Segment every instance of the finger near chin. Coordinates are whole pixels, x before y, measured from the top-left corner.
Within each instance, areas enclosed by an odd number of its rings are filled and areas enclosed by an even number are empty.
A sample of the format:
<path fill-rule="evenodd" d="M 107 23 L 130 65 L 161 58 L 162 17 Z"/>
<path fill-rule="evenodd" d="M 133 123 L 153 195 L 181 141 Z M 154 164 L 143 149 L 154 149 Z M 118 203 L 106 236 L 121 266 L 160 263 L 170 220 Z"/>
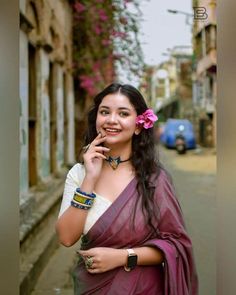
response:
<path fill-rule="evenodd" d="M 95 149 L 95 151 L 99 152 L 97 151 L 102 152 L 109 152 L 110 150 L 111 149 L 106 147 L 100 146 L 96 146 Z"/>
<path fill-rule="evenodd" d="M 94 142 L 92 142 L 96 145 L 98 145 L 102 143 L 106 140 L 106 136 L 101 137 L 95 138 Z"/>
<path fill-rule="evenodd" d="M 97 136 L 95 137 L 97 138 L 101 138 L 103 136 L 101 132 L 99 131 Z"/>
<path fill-rule="evenodd" d="M 106 159 L 106 156 L 105 156 L 99 152 L 95 152 L 97 153 L 94 153 L 94 158 L 99 158 Z"/>
<path fill-rule="evenodd" d="M 105 131 L 103 130 L 98 130 L 97 132 L 99 136 L 99 133 L 102 137 L 106 135 Z"/>

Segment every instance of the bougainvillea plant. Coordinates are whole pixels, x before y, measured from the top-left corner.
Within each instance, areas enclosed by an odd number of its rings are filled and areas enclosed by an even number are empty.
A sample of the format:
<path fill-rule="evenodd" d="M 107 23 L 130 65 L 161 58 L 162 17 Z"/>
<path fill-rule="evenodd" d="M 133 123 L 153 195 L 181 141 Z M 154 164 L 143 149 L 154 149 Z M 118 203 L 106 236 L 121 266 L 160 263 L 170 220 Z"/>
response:
<path fill-rule="evenodd" d="M 138 37 L 139 29 L 139 25 L 142 15 L 139 7 L 141 0 L 74 0 L 70 2 L 73 8 L 74 25 L 73 32 L 74 64 L 73 62 L 75 80 L 80 89 L 84 89 L 87 95 L 92 96 L 99 90 L 109 83 L 116 79 L 118 70 L 123 73 L 127 77 L 131 75 L 141 76 L 143 67 L 143 55 Z"/>

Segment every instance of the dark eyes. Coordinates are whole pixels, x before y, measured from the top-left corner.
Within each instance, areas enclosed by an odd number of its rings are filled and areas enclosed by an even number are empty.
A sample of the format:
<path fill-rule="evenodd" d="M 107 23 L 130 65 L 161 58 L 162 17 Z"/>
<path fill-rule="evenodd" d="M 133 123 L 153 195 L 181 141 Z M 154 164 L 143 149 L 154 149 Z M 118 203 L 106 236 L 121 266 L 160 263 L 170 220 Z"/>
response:
<path fill-rule="evenodd" d="M 129 116 L 129 113 L 125 111 L 120 111 L 119 114 L 121 117 L 125 117 Z M 108 115 L 109 113 L 109 111 L 107 110 L 100 110 L 99 114 L 100 113 L 102 115 Z"/>
<path fill-rule="evenodd" d="M 109 112 L 105 110 L 101 110 L 100 113 L 101 115 L 105 115 L 109 113 Z"/>
<path fill-rule="evenodd" d="M 122 111 L 121 113 L 120 111 L 120 116 L 125 117 L 129 116 L 129 113 L 127 112 Z"/>

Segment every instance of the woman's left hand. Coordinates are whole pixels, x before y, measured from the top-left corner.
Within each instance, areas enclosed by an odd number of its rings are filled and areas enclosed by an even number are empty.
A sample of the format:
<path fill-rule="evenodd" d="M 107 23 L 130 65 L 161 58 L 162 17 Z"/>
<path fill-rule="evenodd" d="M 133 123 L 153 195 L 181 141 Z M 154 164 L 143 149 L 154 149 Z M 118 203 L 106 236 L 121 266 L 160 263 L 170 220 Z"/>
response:
<path fill-rule="evenodd" d="M 119 249 L 104 247 L 95 247 L 97 248 L 92 248 L 88 250 L 81 250 L 77 252 L 84 258 L 86 267 L 88 272 L 92 274 L 101 273 L 111 270 L 117 267 L 123 266 L 126 264 L 127 256 L 127 251 L 123 249 Z"/>

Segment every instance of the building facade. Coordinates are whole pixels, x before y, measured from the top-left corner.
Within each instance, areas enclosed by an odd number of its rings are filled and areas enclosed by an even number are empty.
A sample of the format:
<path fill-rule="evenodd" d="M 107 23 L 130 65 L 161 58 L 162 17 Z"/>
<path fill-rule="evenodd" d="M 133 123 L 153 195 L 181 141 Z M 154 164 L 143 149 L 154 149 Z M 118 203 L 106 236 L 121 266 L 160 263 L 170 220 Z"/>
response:
<path fill-rule="evenodd" d="M 68 0 L 20 0 L 20 6 L 20 142 L 20 233 L 21 253 L 20 276 L 20 287 L 22 295 L 29 294 L 46 260 L 57 243 L 55 236 L 54 223 L 63 189 L 65 177 L 69 167 L 75 163 L 74 122 L 74 96 L 72 68 L 72 11 Z M 38 246 L 40 239 L 40 249 Z"/>
<path fill-rule="evenodd" d="M 193 26 L 193 40 L 194 54 L 193 93 L 194 110 L 196 118 L 199 122 L 198 126 L 199 132 L 199 141 L 202 146 L 206 146 L 208 147 L 215 146 L 216 142 L 216 101 L 217 89 L 216 72 L 217 68 L 216 47 L 216 0 L 195 0 L 193 3 L 193 7 L 203 7 L 206 11 L 206 17 L 202 19 L 194 19 Z"/>
<path fill-rule="evenodd" d="M 184 118 L 192 120 L 192 76 L 191 78 L 192 70 L 192 48 L 188 46 L 176 46 L 170 49 L 168 54 L 169 58 L 167 60 L 156 66 L 147 67 L 141 86 L 141 91 L 143 91 L 150 100 L 150 104 L 164 121 L 170 117 L 174 118 Z"/>

